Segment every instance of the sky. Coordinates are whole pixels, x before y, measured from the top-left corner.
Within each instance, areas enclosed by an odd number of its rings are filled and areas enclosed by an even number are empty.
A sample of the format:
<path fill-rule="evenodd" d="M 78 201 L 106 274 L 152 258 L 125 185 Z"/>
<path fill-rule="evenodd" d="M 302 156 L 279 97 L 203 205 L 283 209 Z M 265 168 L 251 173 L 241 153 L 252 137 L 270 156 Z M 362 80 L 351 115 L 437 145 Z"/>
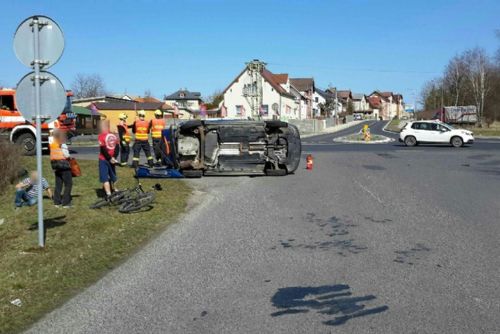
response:
<path fill-rule="evenodd" d="M 4 1 L 0 21 L 0 86 L 13 87 L 29 70 L 16 59 L 12 47 L 13 36 L 18 24 L 28 17 L 37 14 L 52 17 L 64 31 L 66 44 L 63 57 L 49 70 L 59 77 L 68 90 L 77 73 L 101 75 L 109 92 L 142 95 L 149 89 L 158 99 L 181 88 L 202 92 L 202 96 L 209 96 L 215 91 L 223 89 L 239 74 L 249 60 L 259 59 L 267 63 L 267 68 L 274 73 L 288 73 L 292 77 L 313 77 L 317 87 L 324 88 L 330 86 L 367 94 L 377 89 L 402 93 L 407 102 L 412 102 L 426 81 L 440 75 L 449 58 L 466 49 L 478 46 L 485 48 L 491 55 L 500 45 L 494 31 L 500 28 L 500 0 L 455 1 L 447 0 L 418 1 L 326 0 L 253 1 L 207 0 L 163 1 L 156 0 L 86 1 Z"/>

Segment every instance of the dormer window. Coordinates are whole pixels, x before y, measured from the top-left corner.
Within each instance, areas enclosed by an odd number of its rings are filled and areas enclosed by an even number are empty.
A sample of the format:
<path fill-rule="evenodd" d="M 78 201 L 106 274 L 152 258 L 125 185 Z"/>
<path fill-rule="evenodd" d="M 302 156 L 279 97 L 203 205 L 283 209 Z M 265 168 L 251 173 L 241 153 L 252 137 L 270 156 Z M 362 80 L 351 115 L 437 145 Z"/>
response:
<path fill-rule="evenodd" d="M 184 92 L 180 92 L 179 95 L 180 98 L 184 98 L 185 97 L 185 93 Z"/>

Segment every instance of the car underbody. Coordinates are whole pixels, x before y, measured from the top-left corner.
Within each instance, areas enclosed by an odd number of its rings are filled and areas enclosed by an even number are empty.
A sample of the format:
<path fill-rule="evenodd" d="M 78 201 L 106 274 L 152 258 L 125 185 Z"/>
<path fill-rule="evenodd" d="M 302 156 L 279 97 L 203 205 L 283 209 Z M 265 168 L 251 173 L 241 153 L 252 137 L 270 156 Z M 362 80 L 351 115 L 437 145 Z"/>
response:
<path fill-rule="evenodd" d="M 164 137 L 173 149 L 167 149 L 175 168 L 179 169 L 186 177 L 198 177 L 202 175 L 285 175 L 294 172 L 297 168 L 300 160 L 301 148 L 300 136 L 297 128 L 285 122 L 277 121 L 248 121 L 244 120 L 218 121 L 203 121 L 195 120 L 183 123 L 177 129 L 173 128 L 164 131 Z"/>

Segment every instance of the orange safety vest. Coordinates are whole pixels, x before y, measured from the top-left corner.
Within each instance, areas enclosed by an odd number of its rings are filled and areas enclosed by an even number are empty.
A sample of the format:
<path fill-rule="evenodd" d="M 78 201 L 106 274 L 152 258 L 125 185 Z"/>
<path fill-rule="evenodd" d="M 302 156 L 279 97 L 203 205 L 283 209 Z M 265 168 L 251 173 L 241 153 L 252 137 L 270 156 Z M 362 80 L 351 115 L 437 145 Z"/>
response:
<path fill-rule="evenodd" d="M 148 139 L 148 134 L 149 130 L 150 122 L 146 121 L 138 120 L 135 123 L 135 139 L 139 141 L 147 141 Z"/>
<path fill-rule="evenodd" d="M 62 160 L 66 160 L 66 158 L 63 153 L 63 151 L 60 144 L 55 140 L 49 145 L 50 151 L 50 159 L 51 161 Z"/>
<path fill-rule="evenodd" d="M 124 141 L 128 143 L 131 141 L 131 136 L 127 125 L 125 124 L 120 124 L 117 126 L 122 127 L 123 127 L 125 131 L 123 137 Z"/>
<path fill-rule="evenodd" d="M 162 117 L 162 119 L 153 119 L 152 122 L 152 137 L 155 139 L 160 139 L 162 131 L 165 129 L 165 121 Z"/>

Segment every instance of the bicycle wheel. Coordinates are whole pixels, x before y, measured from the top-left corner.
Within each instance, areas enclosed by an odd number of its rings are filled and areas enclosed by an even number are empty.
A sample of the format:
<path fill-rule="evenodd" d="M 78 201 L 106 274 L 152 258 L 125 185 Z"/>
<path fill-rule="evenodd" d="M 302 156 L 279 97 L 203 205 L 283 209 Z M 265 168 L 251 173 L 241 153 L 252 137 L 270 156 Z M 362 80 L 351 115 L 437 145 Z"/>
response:
<path fill-rule="evenodd" d="M 136 198 L 122 203 L 118 210 L 121 213 L 131 213 L 137 211 L 138 211 L 143 208 L 150 206 L 153 202 L 155 197 L 154 193 L 150 192 L 149 193 L 139 194 Z"/>
<path fill-rule="evenodd" d="M 111 203 L 104 198 L 102 199 L 100 199 L 90 206 L 90 209 L 99 209 L 106 206 L 111 205 L 109 204 Z"/>

